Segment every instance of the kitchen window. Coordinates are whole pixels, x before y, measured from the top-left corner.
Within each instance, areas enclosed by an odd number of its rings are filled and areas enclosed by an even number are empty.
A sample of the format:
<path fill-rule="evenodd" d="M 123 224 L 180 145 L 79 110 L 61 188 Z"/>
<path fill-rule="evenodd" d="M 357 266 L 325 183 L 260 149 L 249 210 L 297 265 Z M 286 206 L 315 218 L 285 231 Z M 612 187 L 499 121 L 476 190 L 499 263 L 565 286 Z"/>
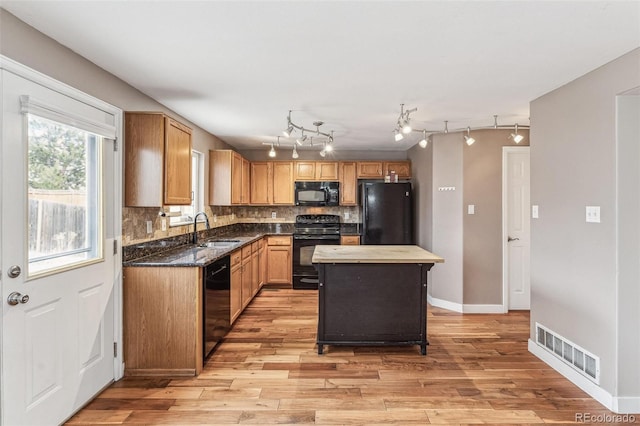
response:
<path fill-rule="evenodd" d="M 178 206 L 169 206 L 168 214 L 170 218 L 170 226 L 178 226 L 192 224 L 194 215 L 198 212 L 204 210 L 204 157 L 202 153 L 192 150 L 192 174 L 191 178 L 192 186 L 192 202 L 190 205 Z"/>

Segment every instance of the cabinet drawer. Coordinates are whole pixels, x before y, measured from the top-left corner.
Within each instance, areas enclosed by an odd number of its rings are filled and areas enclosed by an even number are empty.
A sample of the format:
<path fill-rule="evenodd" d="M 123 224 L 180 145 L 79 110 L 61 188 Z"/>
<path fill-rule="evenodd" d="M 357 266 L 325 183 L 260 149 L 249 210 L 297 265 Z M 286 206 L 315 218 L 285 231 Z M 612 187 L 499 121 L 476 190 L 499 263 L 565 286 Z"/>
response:
<path fill-rule="evenodd" d="M 267 239 L 267 245 L 272 246 L 287 246 L 291 245 L 291 237 L 289 236 L 269 236 Z"/>
<path fill-rule="evenodd" d="M 341 236 L 341 245 L 360 245 L 360 237 L 356 235 L 352 235 L 348 236 Z"/>
<path fill-rule="evenodd" d="M 250 257 L 252 252 L 251 245 L 247 245 L 241 249 L 242 255 L 242 259 L 246 259 L 246 258 Z"/>
<path fill-rule="evenodd" d="M 256 253 L 258 251 L 259 247 L 259 243 L 256 241 L 251 244 L 251 251 L 252 253 Z"/>
<path fill-rule="evenodd" d="M 230 256 L 231 257 L 230 261 L 231 263 L 231 267 L 235 267 L 233 266 L 238 265 L 241 263 L 242 255 L 241 250 L 237 250 L 233 252 L 232 252 Z"/>

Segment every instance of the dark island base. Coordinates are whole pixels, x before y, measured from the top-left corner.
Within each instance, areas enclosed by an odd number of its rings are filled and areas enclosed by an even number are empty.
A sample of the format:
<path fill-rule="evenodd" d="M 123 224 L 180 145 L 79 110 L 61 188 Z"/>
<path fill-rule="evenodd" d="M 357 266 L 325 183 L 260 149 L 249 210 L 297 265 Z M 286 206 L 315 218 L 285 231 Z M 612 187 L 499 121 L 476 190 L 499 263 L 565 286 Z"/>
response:
<path fill-rule="evenodd" d="M 323 353 L 325 345 L 360 345 L 375 346 L 398 345 L 419 345 L 422 355 L 426 355 L 427 344 L 426 333 L 426 302 L 427 272 L 434 264 L 406 264 L 322 263 L 318 265 L 319 275 L 319 312 L 317 341 L 319 354 Z"/>
<path fill-rule="evenodd" d="M 324 346 L 327 345 L 354 346 L 389 346 L 412 345 L 419 345 L 420 349 L 421 355 L 427 355 L 427 346 L 429 345 L 428 340 L 425 344 L 421 341 L 410 342 L 412 341 L 404 342 L 390 342 L 386 341 L 376 342 L 368 342 L 358 341 L 353 342 L 347 341 L 318 341 L 317 346 L 317 353 L 321 356 L 324 352 Z"/>

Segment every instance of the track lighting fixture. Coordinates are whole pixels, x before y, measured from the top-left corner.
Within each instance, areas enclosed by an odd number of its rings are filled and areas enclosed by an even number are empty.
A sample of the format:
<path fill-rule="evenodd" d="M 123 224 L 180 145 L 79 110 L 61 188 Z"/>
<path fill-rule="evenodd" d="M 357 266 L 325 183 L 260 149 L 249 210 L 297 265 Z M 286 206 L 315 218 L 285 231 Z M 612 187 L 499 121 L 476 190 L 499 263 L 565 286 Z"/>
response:
<path fill-rule="evenodd" d="M 324 158 L 326 155 L 326 150 L 324 147 L 319 153 L 320 156 Z"/>
<path fill-rule="evenodd" d="M 514 127 L 514 133 L 511 133 L 509 137 L 510 138 L 517 144 L 521 142 L 524 138 L 524 136 L 519 134 L 518 133 L 518 124 L 516 123 Z"/>
<path fill-rule="evenodd" d="M 449 133 L 448 120 L 444 120 L 444 129 L 440 130 L 420 129 L 412 128 L 409 123 L 409 115 L 417 110 L 417 108 L 404 111 L 404 104 L 401 104 L 401 110 L 394 133 L 395 142 L 398 142 L 404 139 L 404 134 L 408 134 L 412 132 L 422 132 L 422 137 L 418 143 L 420 147 L 425 148 L 428 144 L 429 140 L 428 138 L 432 138 L 433 134 L 445 134 Z M 493 126 L 488 126 L 474 127 L 473 130 L 486 129 L 510 128 L 514 127 L 514 133 L 510 134 L 509 138 L 514 140 L 515 143 L 519 143 L 524 140 L 524 136 L 518 133 L 519 125 L 498 125 L 497 115 L 494 115 L 494 122 Z M 470 135 L 471 127 L 467 126 L 466 128 L 451 129 L 456 132 L 462 132 L 466 130 L 466 135 L 463 135 L 464 140 L 469 146 L 475 143 L 475 139 Z M 519 126 L 524 128 L 529 129 L 529 126 Z M 410 130 L 405 131 L 406 127 Z"/>
<path fill-rule="evenodd" d="M 271 144 L 271 148 L 269 152 L 269 157 L 273 158 L 276 157 L 276 152 L 273 144 Z"/>
<path fill-rule="evenodd" d="M 299 154 L 298 154 L 296 145 L 293 146 L 292 158 L 295 159 L 299 158 Z"/>
<path fill-rule="evenodd" d="M 467 135 L 464 136 L 464 139 L 468 146 L 471 146 L 475 141 L 475 139 L 470 136 L 470 127 L 467 127 Z"/>
<path fill-rule="evenodd" d="M 292 122 L 291 117 L 292 112 L 290 109 L 287 118 L 287 128 L 283 133 L 285 137 L 290 137 L 295 130 L 300 130 L 301 134 L 295 141 L 293 153 L 293 158 L 298 158 L 297 149 L 295 145 L 302 147 L 310 147 L 319 146 L 317 142 L 314 146 L 313 136 L 310 137 L 306 134 L 312 134 L 316 136 L 324 137 L 327 139 L 323 142 L 323 147 L 321 153 L 322 156 L 333 149 L 332 144 L 334 140 L 333 131 L 329 133 L 321 131 L 320 128 L 324 123 L 323 121 L 314 121 L 313 125 L 316 129 L 310 129 Z M 279 140 L 277 145 L 280 146 Z"/>
<path fill-rule="evenodd" d="M 427 136 L 426 134 L 426 130 L 423 130 L 423 138 L 420 140 L 419 145 L 420 147 L 425 148 L 428 144 Z"/>

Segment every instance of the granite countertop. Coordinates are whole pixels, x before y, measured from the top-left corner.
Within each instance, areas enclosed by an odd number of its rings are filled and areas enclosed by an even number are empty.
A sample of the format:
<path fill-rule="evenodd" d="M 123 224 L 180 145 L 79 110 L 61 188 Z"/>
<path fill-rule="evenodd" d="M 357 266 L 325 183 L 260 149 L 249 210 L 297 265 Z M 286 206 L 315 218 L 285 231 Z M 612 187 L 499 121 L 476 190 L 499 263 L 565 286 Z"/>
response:
<path fill-rule="evenodd" d="M 339 245 L 320 245 L 315 248 L 312 258 L 312 263 L 394 263 L 398 264 L 405 263 L 443 263 L 444 259 L 415 245 L 361 245 L 357 246 Z"/>
<path fill-rule="evenodd" d="M 291 235 L 286 233 L 244 233 L 240 234 L 232 234 L 219 237 L 200 240 L 199 244 L 217 240 L 239 240 L 239 242 L 229 247 L 201 247 L 191 244 L 185 244 L 168 250 L 155 253 L 135 259 L 123 262 L 123 266 L 128 267 L 203 267 L 245 246 L 262 238 L 267 235 Z"/>

